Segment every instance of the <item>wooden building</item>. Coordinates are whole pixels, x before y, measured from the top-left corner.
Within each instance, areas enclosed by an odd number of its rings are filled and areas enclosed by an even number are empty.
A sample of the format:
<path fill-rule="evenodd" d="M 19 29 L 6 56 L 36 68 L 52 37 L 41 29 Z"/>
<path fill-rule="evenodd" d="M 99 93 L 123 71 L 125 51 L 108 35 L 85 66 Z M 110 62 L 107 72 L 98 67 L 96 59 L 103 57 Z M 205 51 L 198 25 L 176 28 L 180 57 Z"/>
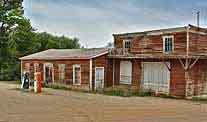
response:
<path fill-rule="evenodd" d="M 115 47 L 110 53 L 108 57 L 113 63 L 113 86 L 125 85 L 140 90 L 150 90 L 159 93 L 164 93 L 168 94 L 172 96 L 183 96 L 181 97 L 196 95 L 207 94 L 207 29 L 196 27 L 191 25 L 187 25 L 189 26 L 173 28 L 156 30 L 142 32 L 118 34 L 114 34 L 114 43 Z"/>
<path fill-rule="evenodd" d="M 103 88 L 107 83 L 106 84 L 107 80 L 106 74 L 107 76 L 108 62 L 107 58 L 108 50 L 109 49 L 99 48 L 96 48 L 92 49 L 51 49 L 30 55 L 20 58 L 21 62 L 21 70 L 22 74 L 25 70 L 26 71 L 30 73 L 30 79 L 34 81 L 34 73 L 37 72 L 41 72 L 43 81 L 47 83 L 60 83 L 74 86 L 75 87 L 79 87 L 87 90 L 91 89 Z"/>
<path fill-rule="evenodd" d="M 207 94 L 207 29 L 189 25 L 182 27 L 172 28 L 131 33 L 114 34 L 114 48 L 110 50 L 102 48 L 88 49 L 52 49 L 41 52 L 20 58 L 22 63 L 22 71 L 29 71 L 31 75 L 34 72 L 40 71 L 43 75 L 44 82 L 53 83 L 57 82 L 60 83 L 69 84 L 94 90 L 98 88 L 111 87 L 117 87 L 122 86 L 139 91 L 149 90 L 158 93 L 164 93 L 173 96 L 179 96 L 184 97 L 189 96 Z"/>

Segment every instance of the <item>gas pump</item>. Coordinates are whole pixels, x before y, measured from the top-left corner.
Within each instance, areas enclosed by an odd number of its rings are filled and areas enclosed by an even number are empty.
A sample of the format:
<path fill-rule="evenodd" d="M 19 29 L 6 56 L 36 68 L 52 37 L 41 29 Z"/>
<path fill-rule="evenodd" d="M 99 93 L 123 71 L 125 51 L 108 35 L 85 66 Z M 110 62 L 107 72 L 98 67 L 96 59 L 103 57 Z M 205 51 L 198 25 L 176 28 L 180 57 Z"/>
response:
<path fill-rule="evenodd" d="M 34 91 L 35 93 L 39 93 L 43 90 L 40 89 L 42 89 L 42 85 L 41 72 L 35 72 L 34 75 L 34 80 L 35 78 L 34 85 Z"/>
<path fill-rule="evenodd" d="M 29 77 L 29 72 L 24 72 L 23 75 L 21 87 L 21 89 L 29 89 L 30 78 Z"/>

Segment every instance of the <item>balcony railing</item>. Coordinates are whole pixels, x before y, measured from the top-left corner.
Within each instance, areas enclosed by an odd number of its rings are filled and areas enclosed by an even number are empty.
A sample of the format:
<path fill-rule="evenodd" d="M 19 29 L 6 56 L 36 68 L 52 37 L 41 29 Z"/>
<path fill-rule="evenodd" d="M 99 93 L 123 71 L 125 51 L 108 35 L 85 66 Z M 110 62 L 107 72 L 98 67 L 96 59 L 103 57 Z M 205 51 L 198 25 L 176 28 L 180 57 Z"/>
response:
<path fill-rule="evenodd" d="M 131 55 L 130 50 L 131 49 L 125 48 L 113 48 L 112 50 L 111 48 L 110 55 L 125 55 L 123 56 Z"/>

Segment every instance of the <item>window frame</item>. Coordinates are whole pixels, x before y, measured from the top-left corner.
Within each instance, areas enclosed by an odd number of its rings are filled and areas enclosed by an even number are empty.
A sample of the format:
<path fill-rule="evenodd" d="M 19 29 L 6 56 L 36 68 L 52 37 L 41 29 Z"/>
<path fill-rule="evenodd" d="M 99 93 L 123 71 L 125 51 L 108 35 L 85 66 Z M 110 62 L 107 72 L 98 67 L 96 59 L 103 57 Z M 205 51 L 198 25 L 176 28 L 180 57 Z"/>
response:
<path fill-rule="evenodd" d="M 126 49 L 130 49 L 131 47 L 131 40 L 130 39 L 127 39 L 123 40 L 123 48 Z M 129 43 L 129 47 L 126 48 L 126 43 L 128 42 Z"/>
<path fill-rule="evenodd" d="M 81 85 L 81 65 L 80 64 L 77 64 L 73 65 L 73 85 Z M 80 68 L 80 83 L 75 83 L 75 68 Z"/>
<path fill-rule="evenodd" d="M 172 35 L 168 35 L 170 36 L 164 36 L 162 37 L 163 43 L 163 53 L 170 53 L 174 52 L 174 36 Z M 166 51 L 166 46 L 165 48 L 166 42 L 166 38 L 172 38 L 172 50 L 170 51 Z"/>

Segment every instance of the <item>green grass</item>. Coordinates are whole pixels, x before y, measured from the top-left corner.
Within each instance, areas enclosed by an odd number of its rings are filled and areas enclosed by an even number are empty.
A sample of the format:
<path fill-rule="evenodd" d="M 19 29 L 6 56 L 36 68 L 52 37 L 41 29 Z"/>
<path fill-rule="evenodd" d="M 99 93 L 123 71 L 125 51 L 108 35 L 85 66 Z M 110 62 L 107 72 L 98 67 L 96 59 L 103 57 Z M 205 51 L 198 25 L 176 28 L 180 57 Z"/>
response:
<path fill-rule="evenodd" d="M 111 89 L 109 90 L 105 90 L 101 93 L 105 95 L 116 96 L 128 97 L 135 96 L 143 97 L 148 96 L 152 96 L 152 92 L 148 91 L 144 92 L 140 92 L 131 90 L 127 90 L 115 89 Z"/>
<path fill-rule="evenodd" d="M 50 84 L 48 85 L 44 84 L 44 87 L 47 88 L 57 89 L 62 90 L 71 90 L 73 89 L 64 85 L 56 84 Z"/>
<path fill-rule="evenodd" d="M 205 97 L 201 97 L 195 96 L 197 97 L 192 97 L 192 99 L 190 100 L 197 102 L 207 103 L 207 96 Z"/>

